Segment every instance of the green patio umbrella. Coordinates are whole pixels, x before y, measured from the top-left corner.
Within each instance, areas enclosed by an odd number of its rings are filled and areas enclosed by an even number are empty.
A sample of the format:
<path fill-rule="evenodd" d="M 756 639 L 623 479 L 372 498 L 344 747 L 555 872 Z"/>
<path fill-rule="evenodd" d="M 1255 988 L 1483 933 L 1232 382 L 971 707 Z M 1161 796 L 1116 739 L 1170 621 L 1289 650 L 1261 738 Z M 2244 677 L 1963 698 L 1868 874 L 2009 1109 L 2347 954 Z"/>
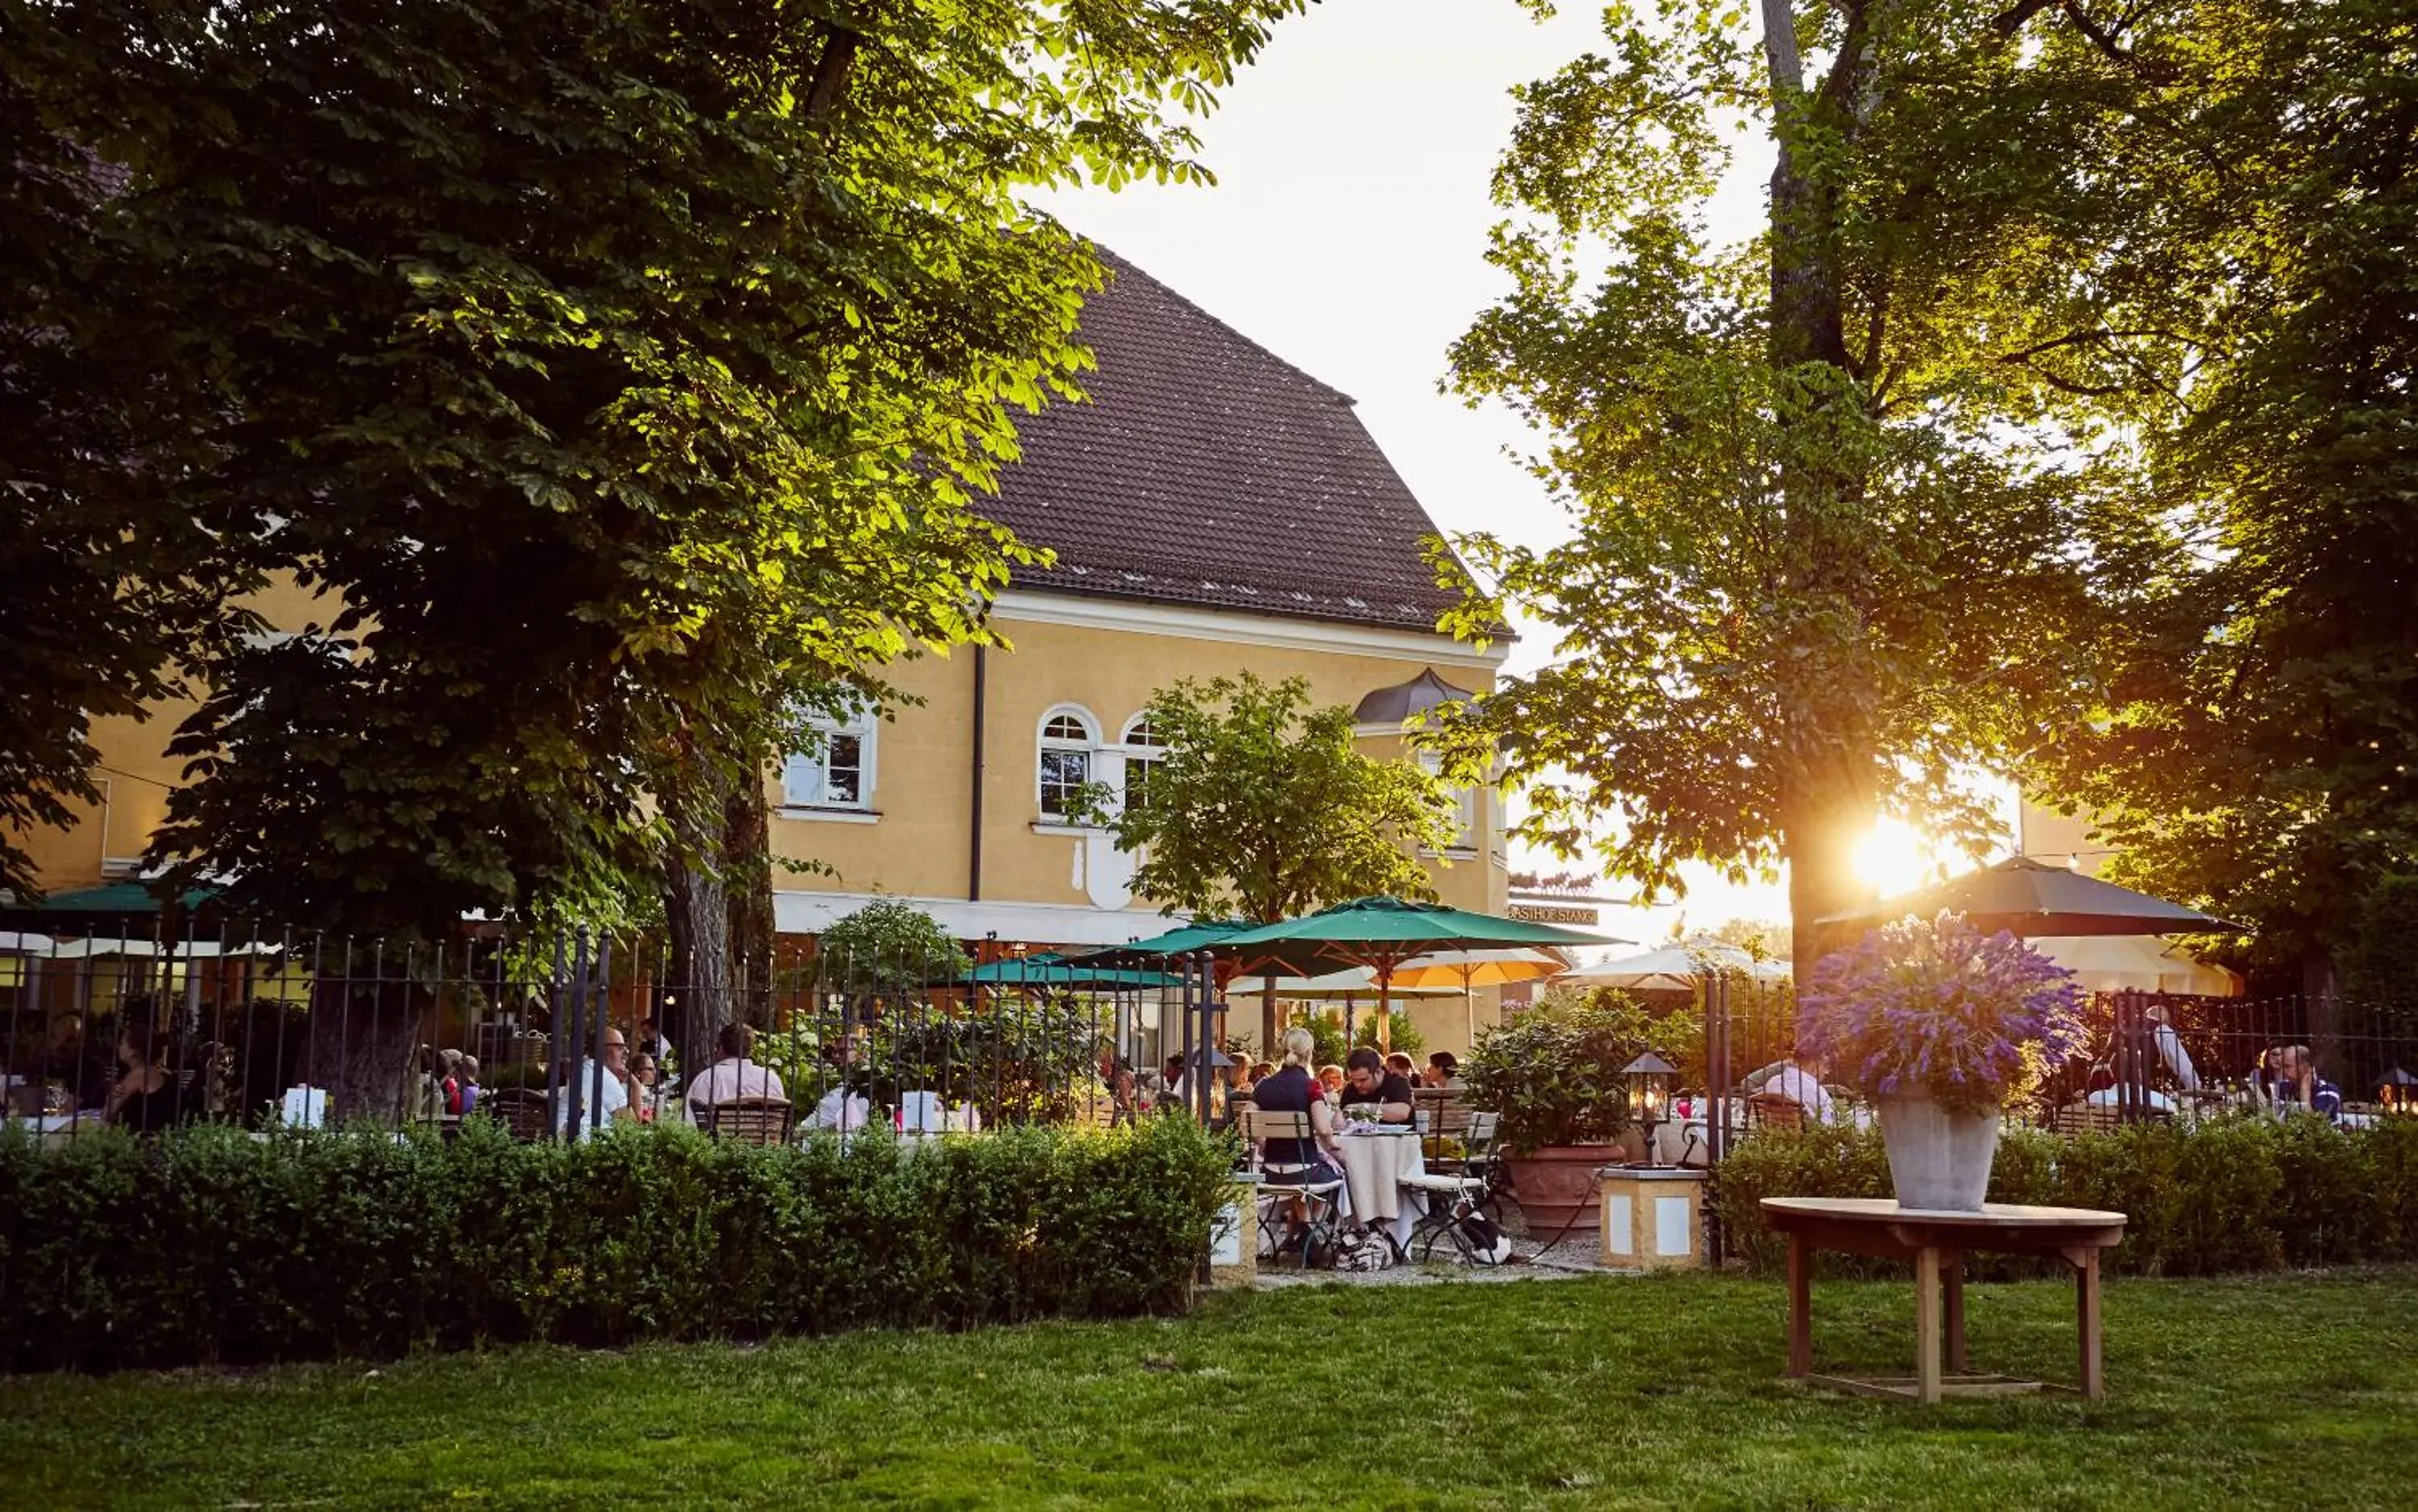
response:
<path fill-rule="evenodd" d="M 1158 935 L 1085 953 L 1075 959 L 1108 966 L 1137 966 L 1197 951 L 1219 939 L 1252 926 L 1238 921 L 1195 921 L 1166 931 Z"/>
<path fill-rule="evenodd" d="M 126 932 L 146 936 L 156 928 L 161 905 L 142 881 L 123 881 L 96 887 L 54 893 L 38 903 L 21 902 L 0 908 L 0 927 L 41 930 L 58 933 Z M 189 914 L 213 902 L 220 895 L 217 888 L 195 888 L 185 891 L 176 901 L 179 909 Z"/>
<path fill-rule="evenodd" d="M 1277 970 L 1291 975 L 1314 976 L 1344 967 L 1361 967 L 1375 973 L 1382 1026 L 1389 1021 L 1392 973 L 1413 958 L 1443 953 L 1618 943 L 1610 938 L 1557 926 L 1381 895 L 1358 899 L 1308 915 L 1224 936 L 1205 946 L 1215 955 L 1248 957 L 1263 970 Z"/>
<path fill-rule="evenodd" d="M 964 982 L 978 986 L 1057 987 L 1077 989 L 1171 987 L 1180 984 L 1177 977 L 1156 970 L 1094 964 L 1090 958 L 1073 961 L 1052 952 L 987 962 L 965 972 Z"/>

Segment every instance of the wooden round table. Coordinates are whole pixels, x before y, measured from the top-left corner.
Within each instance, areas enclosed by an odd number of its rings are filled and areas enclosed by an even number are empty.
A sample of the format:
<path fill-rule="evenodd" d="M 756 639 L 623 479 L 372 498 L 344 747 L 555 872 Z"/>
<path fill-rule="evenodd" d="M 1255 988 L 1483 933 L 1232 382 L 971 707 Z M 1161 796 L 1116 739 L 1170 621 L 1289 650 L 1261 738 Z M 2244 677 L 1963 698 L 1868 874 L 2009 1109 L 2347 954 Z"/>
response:
<path fill-rule="evenodd" d="M 2043 1389 L 2043 1382 L 1967 1373 L 1963 1299 L 1963 1256 L 1975 1250 L 2058 1257 L 2074 1267 L 2076 1276 L 2081 1395 L 2095 1399 L 2104 1393 L 2099 1252 L 2120 1242 L 2127 1218 L 2123 1213 L 1988 1203 L 1979 1213 L 1905 1209 L 1890 1199 L 1766 1198 L 1759 1204 L 1768 1226 L 1789 1238 L 1790 1323 L 1788 1377 L 1851 1390 L 1936 1403 L 1943 1395 L 1994 1395 Z M 1813 1375 L 1810 1288 L 1816 1252 L 1823 1249 L 1910 1260 L 1915 1264 L 1917 1365 L 1914 1378 L 1858 1379 Z"/>

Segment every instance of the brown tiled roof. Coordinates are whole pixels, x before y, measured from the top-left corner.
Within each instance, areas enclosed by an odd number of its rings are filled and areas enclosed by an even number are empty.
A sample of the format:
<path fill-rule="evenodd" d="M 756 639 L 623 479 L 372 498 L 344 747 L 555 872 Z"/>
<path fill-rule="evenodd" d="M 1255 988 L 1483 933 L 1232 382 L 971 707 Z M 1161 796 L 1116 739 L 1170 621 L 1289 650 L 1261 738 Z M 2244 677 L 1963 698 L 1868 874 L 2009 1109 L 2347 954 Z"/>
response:
<path fill-rule="evenodd" d="M 1110 285 L 1085 303 L 1079 333 L 1099 364 L 1082 382 L 1090 399 L 1017 418 L 1023 460 L 1007 470 L 987 512 L 1026 541 L 1056 551 L 1055 570 L 1019 574 L 1017 588 L 1146 600 L 1305 619 L 1431 631 L 1453 596 L 1436 586 L 1420 543 L 1437 529 L 1354 415 L 1352 399 L 1285 362 L 1106 249 L 1095 249 L 1110 271 Z"/>

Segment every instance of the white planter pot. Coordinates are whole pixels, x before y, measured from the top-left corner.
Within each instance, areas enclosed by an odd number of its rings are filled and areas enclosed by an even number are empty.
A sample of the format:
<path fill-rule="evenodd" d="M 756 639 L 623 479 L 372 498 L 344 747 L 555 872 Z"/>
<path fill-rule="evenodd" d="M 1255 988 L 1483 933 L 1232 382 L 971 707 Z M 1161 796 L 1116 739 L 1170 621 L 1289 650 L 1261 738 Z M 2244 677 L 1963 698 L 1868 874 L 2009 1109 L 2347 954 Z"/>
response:
<path fill-rule="evenodd" d="M 1951 1111 L 1927 1096 L 1878 1098 L 1879 1121 L 1897 1200 L 1903 1208 L 1971 1213 L 1982 1208 L 2003 1122 L 1996 1109 L 1978 1113 Z"/>

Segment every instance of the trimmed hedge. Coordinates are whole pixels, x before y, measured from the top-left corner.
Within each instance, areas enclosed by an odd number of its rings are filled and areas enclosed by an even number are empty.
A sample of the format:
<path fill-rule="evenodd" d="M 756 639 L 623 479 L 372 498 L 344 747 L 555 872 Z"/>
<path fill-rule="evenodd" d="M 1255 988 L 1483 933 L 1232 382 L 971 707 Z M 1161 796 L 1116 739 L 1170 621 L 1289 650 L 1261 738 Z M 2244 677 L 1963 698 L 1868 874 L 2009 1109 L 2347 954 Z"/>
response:
<path fill-rule="evenodd" d="M 1232 1163 L 1228 1144 L 1184 1120 L 1152 1120 L 1127 1130 L 1014 1130 L 913 1150 L 879 1137 L 777 1149 L 712 1143 L 684 1127 L 617 1131 L 581 1146 L 516 1143 L 485 1120 L 471 1120 L 455 1142 L 388 1134 L 286 1135 L 264 1141 L 229 1128 L 196 1127 L 144 1143 L 110 1132 L 45 1150 L 20 1135 L 0 1137 L 0 1358 L 8 1369 L 155 1367 L 390 1354 L 533 1339 L 584 1344 L 822 1332 L 873 1325 L 954 1329 L 1049 1317 L 1117 1317 L 1183 1307 Z"/>
<path fill-rule="evenodd" d="M 2074 1137 L 2011 1130 L 2000 1142 L 1989 1200 L 2122 1211 L 2131 1219 L 2112 1266 L 2125 1274 L 2183 1275 L 2381 1260 L 2418 1260 L 2418 1119 L 2391 1119 L 2368 1129 L 2338 1130 L 2320 1120 L 2241 1118 L 2183 1127 L 2157 1123 Z M 1787 1244 L 1763 1225 L 1756 1202 L 1767 1195 L 1889 1198 L 1892 1189 L 1878 1131 L 1814 1126 L 1795 1134 L 1766 1132 L 1743 1143 L 1722 1163 L 1713 1199 L 1731 1252 L 1760 1272 L 1783 1268 Z M 1886 1274 L 1905 1267 L 1825 1255 L 1823 1266 L 1845 1274 Z M 1976 1274 L 2035 1274 L 2038 1262 L 1976 1258 Z"/>

